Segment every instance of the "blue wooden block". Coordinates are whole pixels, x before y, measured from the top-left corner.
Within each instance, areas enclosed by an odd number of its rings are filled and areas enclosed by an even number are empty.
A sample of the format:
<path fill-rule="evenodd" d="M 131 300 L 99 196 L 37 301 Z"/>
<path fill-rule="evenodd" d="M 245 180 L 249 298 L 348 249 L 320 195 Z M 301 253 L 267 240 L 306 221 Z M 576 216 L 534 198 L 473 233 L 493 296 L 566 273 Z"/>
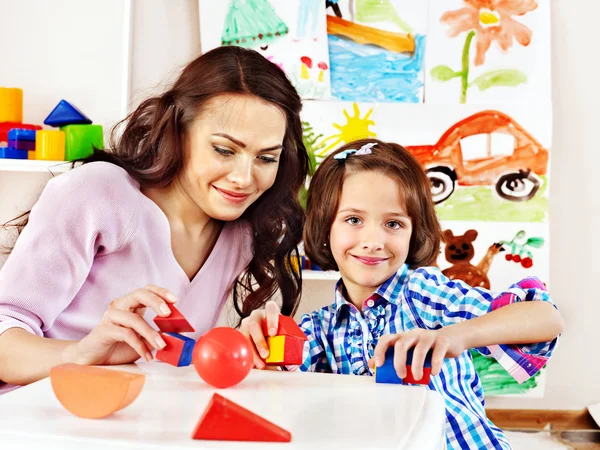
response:
<path fill-rule="evenodd" d="M 35 142 L 36 138 L 36 130 L 14 128 L 14 129 L 9 130 L 8 135 L 8 141 L 30 141 Z"/>
<path fill-rule="evenodd" d="M 377 367 L 375 373 L 376 383 L 384 383 L 403 384 L 403 380 L 398 376 L 393 364 L 394 356 L 394 347 L 389 347 L 386 351 L 384 364 L 380 367 Z M 407 351 L 407 370 L 411 370 L 414 347 Z M 424 363 L 424 368 L 431 368 L 431 363 L 432 351 L 430 350 L 427 354 Z"/>
<path fill-rule="evenodd" d="M 59 127 L 72 124 L 90 124 L 93 122 L 88 118 L 82 112 L 65 100 L 61 100 L 44 121 L 44 124 L 56 127 Z"/>
<path fill-rule="evenodd" d="M 7 159 L 28 159 L 28 151 L 24 150 L 20 150 L 10 147 L 0 147 L 0 158 Z"/>
<path fill-rule="evenodd" d="M 168 332 L 164 333 L 178 339 L 184 341 L 184 346 L 178 363 L 178 367 L 181 367 L 190 365 L 192 360 L 192 354 L 196 341 L 193 339 L 182 335 L 177 333 Z"/>

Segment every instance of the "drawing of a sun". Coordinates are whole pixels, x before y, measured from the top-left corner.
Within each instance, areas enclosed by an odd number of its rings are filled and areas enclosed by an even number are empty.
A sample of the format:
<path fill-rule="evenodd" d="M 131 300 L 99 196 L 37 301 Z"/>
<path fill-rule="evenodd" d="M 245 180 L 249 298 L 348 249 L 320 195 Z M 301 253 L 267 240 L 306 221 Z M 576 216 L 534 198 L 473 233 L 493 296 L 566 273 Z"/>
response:
<path fill-rule="evenodd" d="M 376 137 L 376 134 L 368 128 L 376 123 L 372 120 L 368 120 L 373 111 L 372 107 L 363 118 L 361 118 L 359 108 L 355 101 L 353 104 L 353 111 L 354 115 L 351 118 L 346 109 L 342 110 L 346 119 L 346 124 L 342 125 L 335 123 L 332 125 L 341 132 L 328 137 L 321 141 L 321 146 L 331 140 L 335 141 L 321 150 L 316 154 L 320 157 L 324 157 L 333 149 L 342 143 L 346 144 L 355 140 Z"/>

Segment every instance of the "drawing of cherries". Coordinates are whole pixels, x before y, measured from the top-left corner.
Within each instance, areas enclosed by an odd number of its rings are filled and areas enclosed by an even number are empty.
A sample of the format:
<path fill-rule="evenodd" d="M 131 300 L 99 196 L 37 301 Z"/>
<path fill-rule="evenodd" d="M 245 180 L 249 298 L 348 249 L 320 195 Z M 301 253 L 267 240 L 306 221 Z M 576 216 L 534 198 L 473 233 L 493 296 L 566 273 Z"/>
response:
<path fill-rule="evenodd" d="M 544 239 L 540 237 L 533 237 L 529 238 L 522 244 L 516 242 L 524 239 L 526 235 L 525 231 L 520 230 L 511 241 L 500 241 L 504 249 L 507 253 L 505 257 L 506 261 L 511 261 L 518 264 L 520 263 L 523 268 L 527 269 L 533 267 L 533 255 L 529 249 L 530 248 L 541 248 L 544 243 Z"/>

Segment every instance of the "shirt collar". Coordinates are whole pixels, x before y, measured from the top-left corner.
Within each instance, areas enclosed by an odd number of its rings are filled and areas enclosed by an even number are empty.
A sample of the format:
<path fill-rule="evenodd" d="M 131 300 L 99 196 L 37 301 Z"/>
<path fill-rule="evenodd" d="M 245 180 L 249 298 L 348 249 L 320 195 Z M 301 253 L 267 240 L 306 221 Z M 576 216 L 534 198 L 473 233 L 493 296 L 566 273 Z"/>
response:
<path fill-rule="evenodd" d="M 396 272 L 374 291 L 371 297 L 378 296 L 391 303 L 396 305 L 400 304 L 399 288 L 405 283 L 408 278 L 409 270 L 408 265 L 404 264 Z M 343 292 L 343 280 L 340 278 L 336 284 L 335 289 L 335 298 L 334 302 L 335 314 L 336 319 L 349 308 L 354 308 L 354 305 L 347 301 Z"/>

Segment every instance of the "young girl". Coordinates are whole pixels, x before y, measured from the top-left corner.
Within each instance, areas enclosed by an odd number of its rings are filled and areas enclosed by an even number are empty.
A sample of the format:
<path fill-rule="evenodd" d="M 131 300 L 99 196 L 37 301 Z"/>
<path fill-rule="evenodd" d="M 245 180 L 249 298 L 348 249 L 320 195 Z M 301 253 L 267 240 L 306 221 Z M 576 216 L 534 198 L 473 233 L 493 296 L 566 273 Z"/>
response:
<path fill-rule="evenodd" d="M 128 117 L 122 134 L 108 152 L 97 152 L 82 165 L 49 181 L 0 273 L 0 393 L 47 376 L 50 368 L 65 361 L 86 364 L 122 364 L 153 357 L 150 352 L 165 345 L 151 318 L 170 314 L 166 302 L 174 302 L 196 330 L 194 338 L 213 327 L 232 288 L 237 311 L 243 318 L 264 304 L 278 289 L 283 293 L 284 313 L 293 314 L 300 296 L 301 279 L 286 263 L 300 241 L 303 213 L 297 198 L 306 176 L 308 156 L 303 144 L 299 96 L 283 72 L 256 52 L 236 47 L 219 47 L 189 63 L 173 86 L 161 95 L 147 99 Z"/>
<path fill-rule="evenodd" d="M 450 449 L 481 448 L 510 448 L 506 436 L 486 418 L 483 392 L 469 352 L 471 348 L 496 359 L 521 383 L 544 367 L 556 344 L 564 323 L 541 282 L 532 278 L 523 280 L 503 292 L 495 293 L 448 279 L 433 265 L 439 252 L 441 231 L 430 193 L 430 183 L 422 167 L 410 153 L 399 145 L 372 140 L 362 140 L 347 145 L 323 161 L 312 180 L 309 191 L 304 240 L 308 257 L 325 270 L 339 270 L 342 278 L 336 285 L 334 304 L 302 317 L 301 326 L 308 338 L 301 370 L 345 374 L 372 375 L 369 359 L 380 367 L 388 347 L 394 346 L 394 367 L 401 378 L 406 375 L 406 353 L 413 347 L 412 371 L 415 379 L 421 379 L 424 359 L 428 351 L 432 351 L 432 377 L 428 388 L 440 392 L 445 400 L 447 413 L 446 442 Z M 263 354 L 266 347 L 263 337 L 255 332 L 256 326 L 252 317 L 245 320 L 242 327 Z M 267 308 L 271 328 L 275 328 L 276 305 L 269 301 Z M 256 311 L 255 318 L 268 314 Z"/>

